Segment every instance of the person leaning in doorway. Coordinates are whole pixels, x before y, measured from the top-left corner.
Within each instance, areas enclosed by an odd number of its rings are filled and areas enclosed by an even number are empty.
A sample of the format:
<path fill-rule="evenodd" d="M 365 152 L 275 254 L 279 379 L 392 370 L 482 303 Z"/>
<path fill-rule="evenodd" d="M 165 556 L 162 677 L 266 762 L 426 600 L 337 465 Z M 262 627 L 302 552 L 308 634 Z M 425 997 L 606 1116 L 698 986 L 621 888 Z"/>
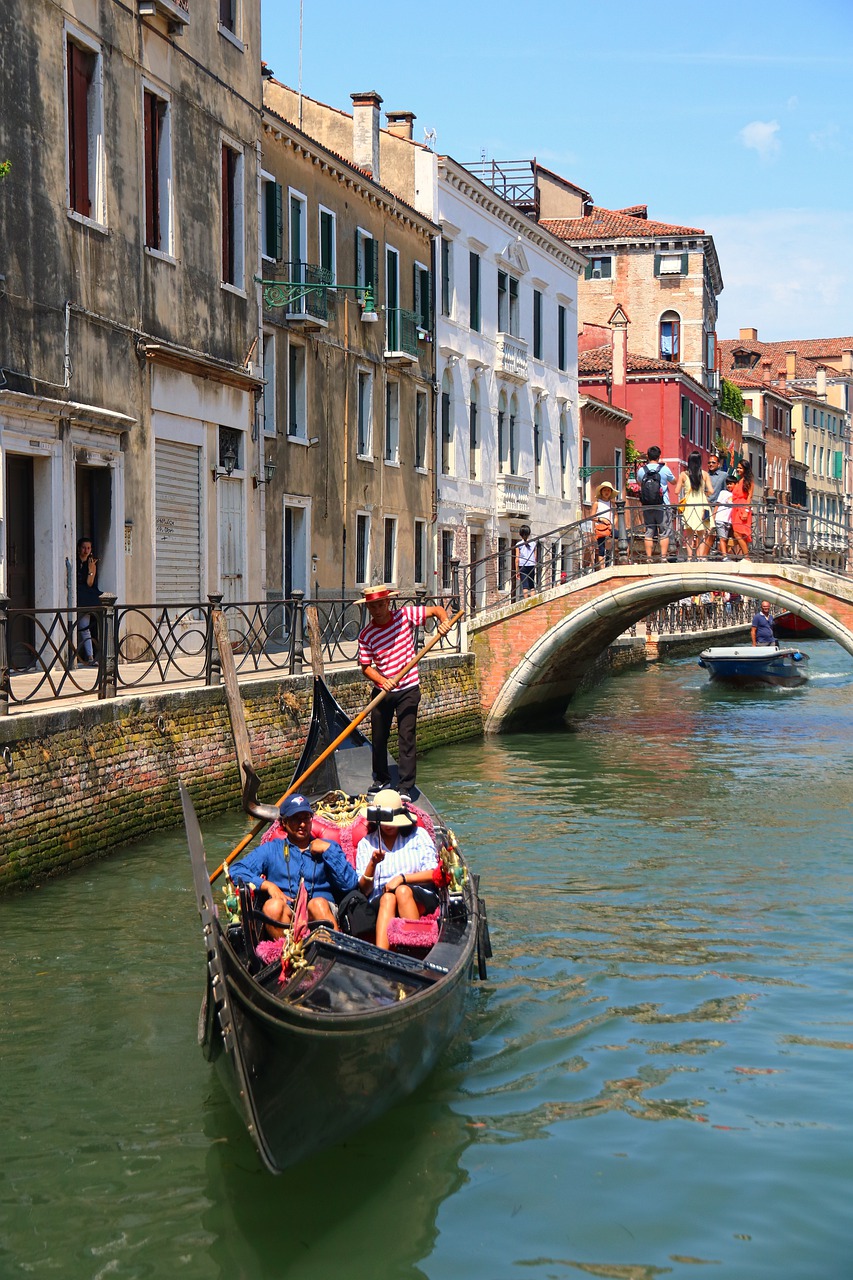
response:
<path fill-rule="evenodd" d="M 77 549 L 76 577 L 77 591 L 77 608 L 83 611 L 78 614 L 78 660 L 84 665 L 95 666 L 92 630 L 93 622 L 91 613 L 86 610 L 99 605 L 101 594 L 98 584 L 98 561 L 93 552 L 93 545 L 90 538 L 84 536 L 78 540 Z"/>

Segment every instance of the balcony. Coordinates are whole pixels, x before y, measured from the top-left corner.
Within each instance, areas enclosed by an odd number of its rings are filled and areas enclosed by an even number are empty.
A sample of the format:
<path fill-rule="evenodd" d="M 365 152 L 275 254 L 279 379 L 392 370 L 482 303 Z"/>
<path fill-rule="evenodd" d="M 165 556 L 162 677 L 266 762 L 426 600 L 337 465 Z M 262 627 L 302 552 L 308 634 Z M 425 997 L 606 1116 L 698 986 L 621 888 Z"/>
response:
<path fill-rule="evenodd" d="M 746 414 L 743 418 L 743 436 L 758 440 L 764 440 L 764 425 L 762 419 L 754 415 Z"/>
<path fill-rule="evenodd" d="M 499 474 L 497 478 L 497 514 L 512 517 L 528 517 L 530 509 L 530 478 L 507 474 Z"/>
<path fill-rule="evenodd" d="M 502 332 L 497 334 L 497 372 L 509 379 L 520 384 L 527 382 L 528 378 L 528 344 L 522 339 Z"/>
<path fill-rule="evenodd" d="M 303 262 L 284 262 L 277 264 L 275 271 L 264 288 L 265 310 L 282 311 L 290 323 L 297 323 L 307 328 L 324 328 L 328 325 L 330 311 L 334 304 L 334 282 L 331 272 L 319 265 Z"/>
<path fill-rule="evenodd" d="M 421 351 L 429 340 L 430 336 L 420 323 L 420 318 L 416 313 L 399 308 L 385 308 L 386 326 L 386 342 L 385 357 L 386 363 L 400 365 L 418 364 Z"/>
<path fill-rule="evenodd" d="M 158 16 L 166 19 L 170 34 L 181 34 L 190 21 L 189 0 L 138 0 L 138 12 L 143 16 Z"/>

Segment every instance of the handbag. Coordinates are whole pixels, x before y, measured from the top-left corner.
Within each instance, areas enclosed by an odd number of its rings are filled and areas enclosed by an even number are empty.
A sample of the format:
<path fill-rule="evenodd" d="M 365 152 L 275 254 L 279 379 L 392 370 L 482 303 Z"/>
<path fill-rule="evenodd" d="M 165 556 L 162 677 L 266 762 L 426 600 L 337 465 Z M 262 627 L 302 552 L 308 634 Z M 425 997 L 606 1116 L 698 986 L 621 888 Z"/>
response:
<path fill-rule="evenodd" d="M 593 529 L 595 538 L 609 537 L 612 533 L 612 526 L 610 522 L 602 519 L 595 519 Z"/>
<path fill-rule="evenodd" d="M 360 936 L 375 931 L 378 912 L 377 906 L 373 903 L 357 888 L 348 892 L 338 905 L 338 920 L 343 931 L 353 936 Z"/>

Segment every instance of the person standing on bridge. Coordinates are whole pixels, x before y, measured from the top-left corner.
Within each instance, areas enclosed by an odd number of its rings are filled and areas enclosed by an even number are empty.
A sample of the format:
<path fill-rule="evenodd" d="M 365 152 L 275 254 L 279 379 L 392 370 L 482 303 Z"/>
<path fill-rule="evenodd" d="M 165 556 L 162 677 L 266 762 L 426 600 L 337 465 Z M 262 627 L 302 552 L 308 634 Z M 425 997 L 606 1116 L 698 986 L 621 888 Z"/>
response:
<path fill-rule="evenodd" d="M 748 559 L 752 535 L 752 514 L 751 503 L 754 487 L 754 480 L 752 466 L 748 460 L 743 459 L 736 466 L 737 483 L 732 491 L 732 537 L 743 559 Z"/>
<path fill-rule="evenodd" d="M 709 456 L 707 472 L 711 487 L 711 507 L 716 509 L 721 494 L 726 492 L 726 487 L 729 477 L 727 461 L 720 458 L 719 453 L 713 452 Z M 708 534 L 706 541 L 706 555 L 711 553 L 714 542 L 714 531 L 712 528 Z M 715 510 L 711 516 L 716 523 L 717 518 Z M 721 556 L 727 553 L 721 550 Z"/>
<path fill-rule="evenodd" d="M 637 477 L 640 487 L 640 500 L 643 508 L 645 532 L 645 551 L 647 563 L 652 561 L 655 535 L 659 540 L 661 563 L 667 560 L 671 533 L 672 515 L 668 485 L 675 482 L 675 476 L 668 466 L 660 461 L 660 446 L 654 445 L 647 450 L 647 462 L 637 470 Z"/>
<path fill-rule="evenodd" d="M 529 526 L 524 525 L 519 529 L 520 540 L 515 547 L 515 565 L 520 589 L 523 597 L 527 597 L 535 592 L 535 577 L 537 553 L 535 542 L 529 541 L 531 530 Z"/>
<path fill-rule="evenodd" d="M 679 476 L 677 494 L 682 518 L 687 560 L 704 559 L 708 553 L 708 536 L 711 532 L 711 513 L 712 487 L 709 474 L 701 468 L 701 452 L 694 450 L 688 456 L 687 467 Z"/>

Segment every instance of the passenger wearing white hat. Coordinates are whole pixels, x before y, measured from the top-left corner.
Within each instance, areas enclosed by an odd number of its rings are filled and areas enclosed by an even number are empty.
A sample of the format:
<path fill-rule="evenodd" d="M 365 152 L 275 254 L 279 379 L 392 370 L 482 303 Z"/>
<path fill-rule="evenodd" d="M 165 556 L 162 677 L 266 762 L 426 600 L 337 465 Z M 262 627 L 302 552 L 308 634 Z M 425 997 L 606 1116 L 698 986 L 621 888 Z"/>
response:
<path fill-rule="evenodd" d="M 439 904 L 434 875 L 438 862 L 436 847 L 426 830 L 419 826 L 398 792 L 386 788 L 371 799 L 364 812 L 369 825 L 367 835 L 360 840 L 356 853 L 356 867 L 362 889 L 377 906 L 376 946 L 388 950 L 388 925 L 397 916 L 415 920 L 435 910 Z"/>

